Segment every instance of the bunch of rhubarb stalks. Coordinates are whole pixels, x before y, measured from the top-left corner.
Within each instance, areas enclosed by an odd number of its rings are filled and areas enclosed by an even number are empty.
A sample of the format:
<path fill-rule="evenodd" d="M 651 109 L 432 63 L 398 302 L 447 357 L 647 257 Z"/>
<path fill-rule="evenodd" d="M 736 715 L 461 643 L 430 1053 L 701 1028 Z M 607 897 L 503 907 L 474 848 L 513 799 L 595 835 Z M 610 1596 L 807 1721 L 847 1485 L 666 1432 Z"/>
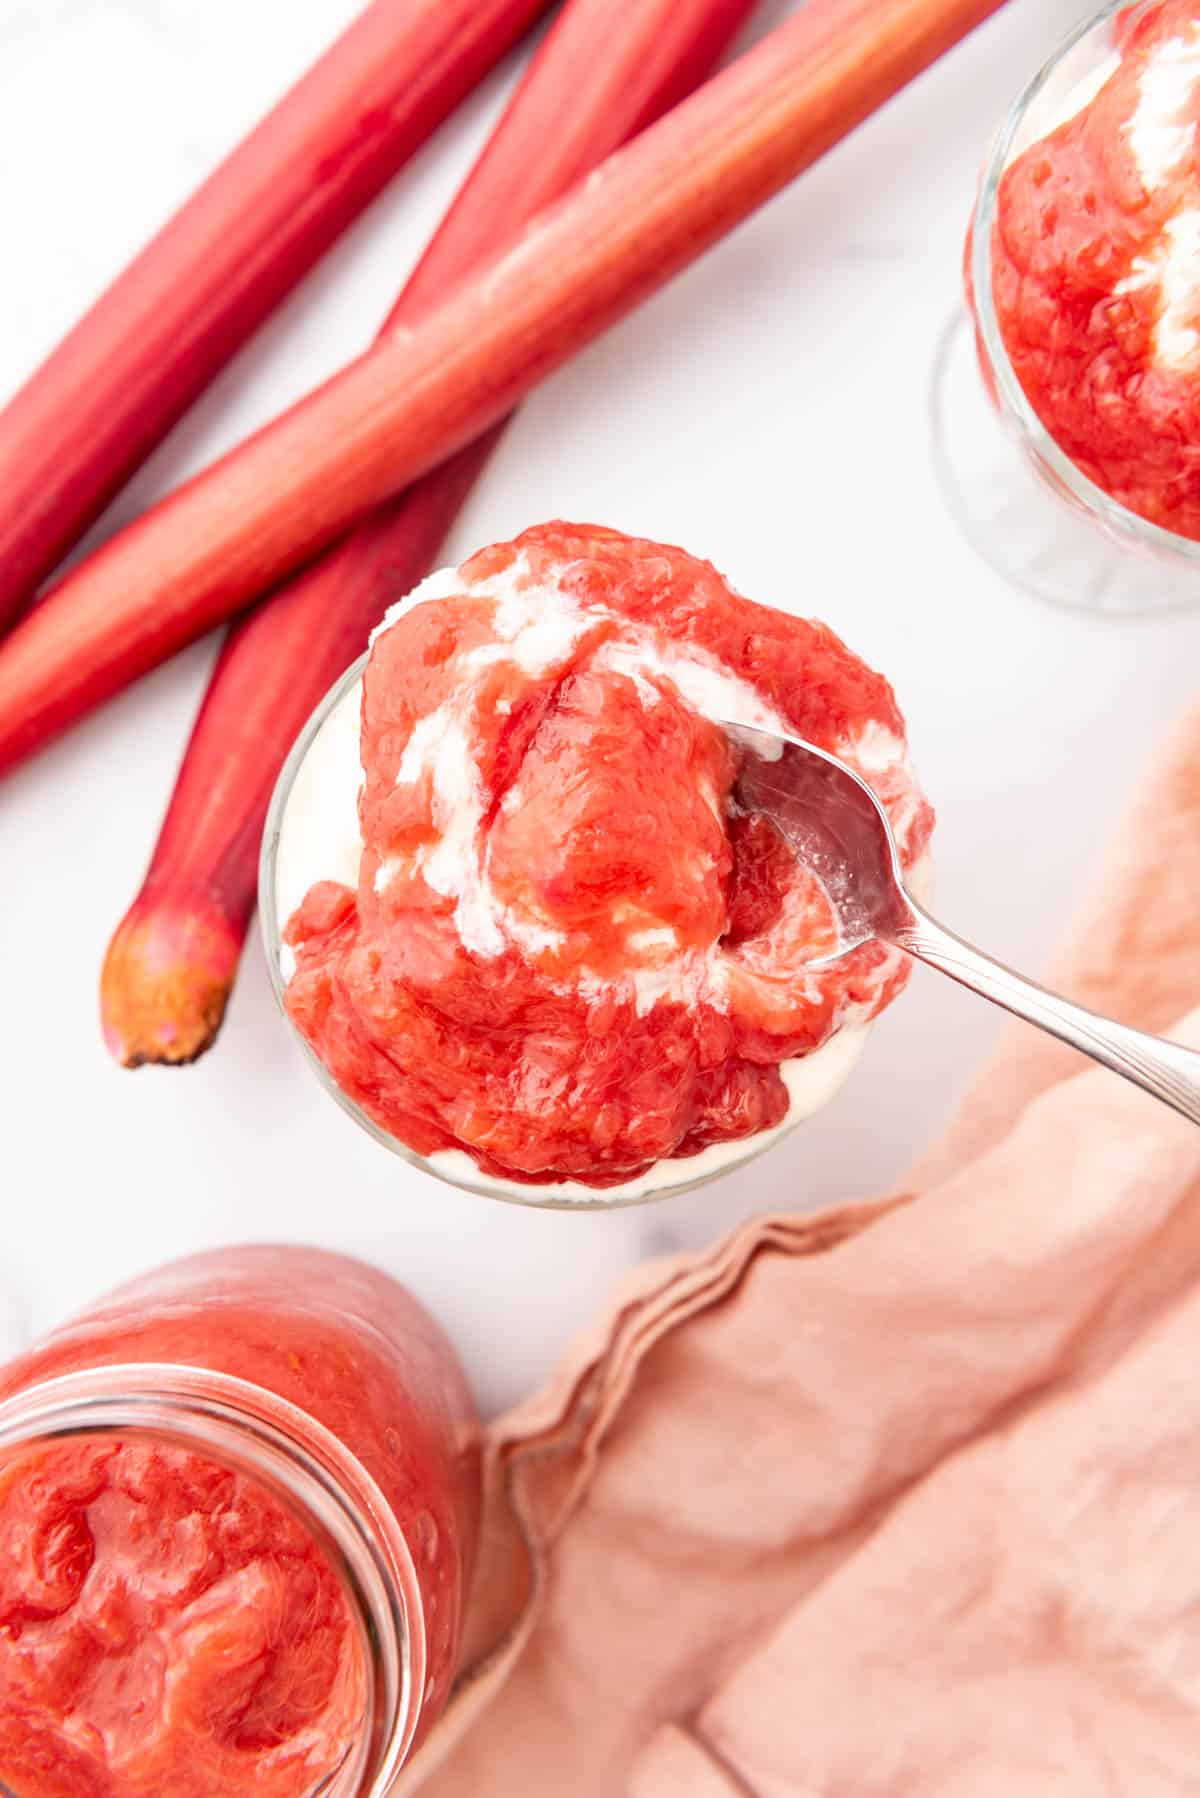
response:
<path fill-rule="evenodd" d="M 236 615 L 208 684 L 144 884 L 111 941 L 100 984 L 104 1038 L 123 1065 L 190 1062 L 217 1035 L 254 910 L 259 845 L 271 792 L 295 736 L 326 690 L 362 650 L 388 605 L 422 578 L 517 403 L 535 384 L 719 240 L 1003 2 L 999 0 L 810 0 L 716 76 L 712 71 L 754 8 L 747 0 L 567 0 L 376 342 L 305 399 L 121 530 L 54 584 L 54 570 L 193 400 L 400 166 L 547 8 L 546 0 L 376 0 L 169 222 L 0 414 L 0 746 L 3 774 L 165 658 Z"/>

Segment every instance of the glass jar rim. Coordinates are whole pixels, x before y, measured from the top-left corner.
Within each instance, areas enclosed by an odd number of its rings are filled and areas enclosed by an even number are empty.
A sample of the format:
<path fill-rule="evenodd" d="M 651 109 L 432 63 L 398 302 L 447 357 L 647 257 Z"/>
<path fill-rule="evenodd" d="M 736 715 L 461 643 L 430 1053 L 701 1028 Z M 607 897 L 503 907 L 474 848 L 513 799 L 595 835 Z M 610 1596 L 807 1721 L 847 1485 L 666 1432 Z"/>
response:
<path fill-rule="evenodd" d="M 493 1181 L 477 1170 L 476 1177 L 438 1167 L 436 1161 L 410 1148 L 378 1124 L 340 1086 L 296 1026 L 286 1009 L 284 980 L 280 960 L 282 939 L 279 927 L 277 869 L 280 840 L 294 783 L 311 746 L 333 712 L 362 680 L 370 655 L 369 648 L 334 682 L 302 727 L 277 778 L 268 809 L 260 851 L 258 889 L 259 926 L 273 994 L 290 1030 L 323 1088 L 355 1123 L 382 1146 L 423 1173 L 473 1195 L 533 1209 L 581 1212 L 605 1212 L 653 1203 L 694 1191 L 743 1168 L 780 1140 L 769 1132 L 745 1139 L 745 1151 L 688 1178 L 686 1158 L 673 1163 L 681 1169 L 681 1178 L 629 1195 L 597 1186 L 587 1197 L 568 1197 L 550 1187 L 529 1186 L 527 1193 Z M 786 1135 L 806 1121 L 802 1113 L 785 1126 Z"/>
<path fill-rule="evenodd" d="M 0 1401 L 0 1452 L 73 1438 L 122 1434 L 148 1438 L 201 1456 L 255 1481 L 299 1518 L 334 1573 L 352 1616 L 361 1655 L 366 1693 L 364 1718 L 350 1758 L 327 1776 L 320 1789 L 326 1798 L 385 1798 L 410 1750 L 419 1724 L 425 1686 L 425 1634 L 421 1594 L 408 1543 L 378 1484 L 337 1436 L 306 1411 L 266 1389 L 231 1375 L 176 1363 L 125 1362 L 100 1365 L 38 1381 Z"/>
<path fill-rule="evenodd" d="M 1026 119 L 1070 53 L 1119 13 L 1129 10 L 1138 0 L 1107 0 L 1107 4 L 1072 29 L 1018 95 L 997 133 L 985 163 L 973 217 L 970 252 L 974 318 L 988 367 L 1010 421 L 1015 424 L 1026 447 L 1070 500 L 1094 518 L 1113 537 L 1161 557 L 1200 563 L 1200 541 L 1166 530 L 1120 503 L 1089 477 L 1060 448 L 1032 407 L 1011 363 L 995 310 L 992 274 L 992 241 L 1001 182 Z"/>

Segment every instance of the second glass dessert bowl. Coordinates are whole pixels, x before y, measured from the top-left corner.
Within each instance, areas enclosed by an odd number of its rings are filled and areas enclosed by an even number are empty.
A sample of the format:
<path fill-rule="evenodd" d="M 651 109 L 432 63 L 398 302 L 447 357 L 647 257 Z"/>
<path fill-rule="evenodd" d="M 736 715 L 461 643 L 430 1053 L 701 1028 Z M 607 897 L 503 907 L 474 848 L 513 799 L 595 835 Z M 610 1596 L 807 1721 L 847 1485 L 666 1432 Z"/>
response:
<path fill-rule="evenodd" d="M 994 255 L 1002 182 L 1013 162 L 1093 101 L 1117 66 L 1118 33 L 1127 34 L 1148 7 L 1115 0 L 1077 28 L 1025 88 L 1000 129 L 983 172 L 966 253 L 972 306 L 948 327 L 939 350 L 932 391 L 932 435 L 935 469 L 948 507 L 975 551 L 1013 585 L 1055 605 L 1108 613 L 1145 614 L 1200 603 L 1200 542 L 1159 526 L 1120 503 L 1064 452 L 1035 410 L 1013 367 L 995 304 Z"/>

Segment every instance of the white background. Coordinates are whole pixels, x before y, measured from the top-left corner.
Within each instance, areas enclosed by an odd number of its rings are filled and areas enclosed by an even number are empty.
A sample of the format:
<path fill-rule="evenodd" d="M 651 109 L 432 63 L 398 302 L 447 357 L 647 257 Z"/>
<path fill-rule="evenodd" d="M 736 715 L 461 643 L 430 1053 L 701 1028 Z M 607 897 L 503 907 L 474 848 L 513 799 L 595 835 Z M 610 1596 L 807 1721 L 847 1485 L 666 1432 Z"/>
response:
<path fill-rule="evenodd" d="M 1051 612 L 1005 588 L 956 537 L 932 477 L 926 427 L 930 362 L 957 295 L 962 236 L 986 139 L 1036 61 L 1083 12 L 1078 0 L 1011 0 L 1008 9 L 716 252 L 534 396 L 456 528 L 446 560 L 556 513 L 678 542 L 712 559 L 753 598 L 823 616 L 896 683 L 926 787 L 939 809 L 939 898 L 946 919 L 1016 963 L 1035 968 L 1062 926 L 1114 815 L 1161 729 L 1191 698 L 1200 657 L 1200 614 L 1124 622 Z M 119 1278 L 186 1250 L 242 1239 L 308 1239 L 370 1256 L 410 1282 L 452 1328 L 489 1410 L 525 1392 L 635 1258 L 697 1244 L 764 1208 L 807 1208 L 888 1188 L 951 1108 L 999 1027 L 988 1008 L 928 974 L 885 1020 L 843 1098 L 749 1173 L 642 1212 L 581 1216 L 526 1211 L 461 1195 L 415 1174 L 360 1133 L 318 1088 L 275 1011 L 255 937 L 217 1051 L 191 1070 L 120 1072 L 98 1039 L 95 984 L 107 938 L 139 882 L 214 649 L 203 643 L 142 684 L 0 789 L 0 1196 L 0 1334 L 43 1329 Z M 7 396 L 169 211 L 353 14 L 346 0 L 0 0 L 0 391 Z M 367 342 L 472 156 L 515 71 L 511 64 L 441 133 L 213 389 L 114 509 L 108 529 L 297 395 Z M 764 5 L 757 30 L 790 9 Z"/>

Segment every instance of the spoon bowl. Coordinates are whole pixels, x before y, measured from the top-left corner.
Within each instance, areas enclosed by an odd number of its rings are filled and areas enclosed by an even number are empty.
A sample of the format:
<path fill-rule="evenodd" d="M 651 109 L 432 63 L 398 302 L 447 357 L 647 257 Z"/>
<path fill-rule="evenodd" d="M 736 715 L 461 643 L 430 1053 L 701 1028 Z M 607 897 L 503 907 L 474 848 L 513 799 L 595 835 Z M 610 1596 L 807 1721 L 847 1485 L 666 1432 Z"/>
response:
<path fill-rule="evenodd" d="M 833 965 L 862 944 L 874 940 L 891 940 L 890 934 L 902 925 L 905 899 L 903 866 L 887 813 L 867 783 L 842 762 L 811 744 L 728 722 L 725 731 L 744 754 L 734 798 L 745 811 L 766 815 L 793 850 L 798 860 L 816 875 L 830 901 L 840 931 L 837 951 L 805 965 L 817 969 Z"/>
<path fill-rule="evenodd" d="M 866 781 L 836 757 L 801 740 L 724 720 L 721 725 L 743 756 L 733 798 L 744 811 L 764 816 L 822 885 L 838 922 L 839 942 L 835 952 L 805 964 L 810 970 L 830 966 L 866 942 L 881 941 L 904 951 L 1021 1018 L 1032 1023 L 1151 1093 L 1194 1123 L 1200 1123 L 1200 1053 L 1101 1016 L 1039 986 L 942 926 L 912 897 L 887 812 Z"/>

